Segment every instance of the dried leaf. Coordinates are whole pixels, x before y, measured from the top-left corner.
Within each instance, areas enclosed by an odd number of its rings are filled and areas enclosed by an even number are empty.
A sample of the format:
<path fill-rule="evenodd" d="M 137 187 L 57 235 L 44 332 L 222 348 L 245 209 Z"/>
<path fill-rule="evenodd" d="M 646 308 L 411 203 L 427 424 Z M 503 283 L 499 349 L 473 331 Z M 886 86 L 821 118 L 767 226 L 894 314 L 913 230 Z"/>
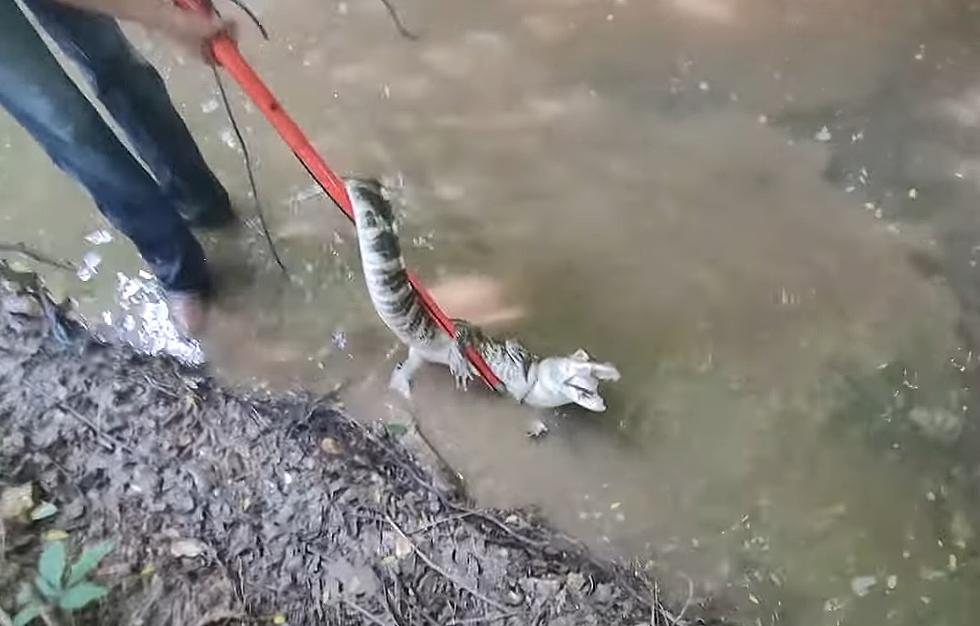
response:
<path fill-rule="evenodd" d="M 395 554 L 398 559 L 403 559 L 410 555 L 415 550 L 413 545 L 406 537 L 399 536 L 395 541 Z"/>
<path fill-rule="evenodd" d="M 204 544 L 199 541 L 192 539 L 179 539 L 171 543 L 170 551 L 173 556 L 178 557 L 194 558 L 206 552 L 207 548 Z"/>
<path fill-rule="evenodd" d="M 340 446 L 335 439 L 328 437 L 324 437 L 320 443 L 320 448 L 326 453 L 332 455 L 339 455 L 342 451 Z"/>
<path fill-rule="evenodd" d="M 43 540 L 47 542 L 58 542 L 66 540 L 69 536 L 67 532 L 61 529 L 52 529 L 45 532 L 42 536 Z"/>
<path fill-rule="evenodd" d="M 157 567 L 153 564 L 149 563 L 142 568 L 139 574 L 140 576 L 145 577 L 152 576 L 157 571 Z"/>
<path fill-rule="evenodd" d="M 20 517 L 32 509 L 35 505 L 33 494 L 33 486 L 30 482 L 25 484 L 9 487 L 3 490 L 0 494 L 0 519 L 5 520 L 12 519 Z"/>

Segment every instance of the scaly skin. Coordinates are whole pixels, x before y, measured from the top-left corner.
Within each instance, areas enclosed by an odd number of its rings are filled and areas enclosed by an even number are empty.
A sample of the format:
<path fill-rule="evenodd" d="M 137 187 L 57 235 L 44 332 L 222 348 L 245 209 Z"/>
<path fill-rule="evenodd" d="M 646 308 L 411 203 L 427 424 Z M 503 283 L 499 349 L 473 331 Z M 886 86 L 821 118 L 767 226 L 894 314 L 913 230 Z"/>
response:
<path fill-rule="evenodd" d="M 464 389 L 476 373 L 464 355 L 466 347 L 475 347 L 502 384 L 500 391 L 529 406 L 551 408 L 573 403 L 596 412 L 605 411 L 605 403 L 598 391 L 599 381 L 617 381 L 621 375 L 612 364 L 595 362 L 581 349 L 570 355 L 539 358 L 514 339 L 499 340 L 484 334 L 478 327 L 463 320 L 454 320 L 457 334 L 453 339 L 446 335 L 431 317 L 409 282 L 398 239 L 392 210 L 384 189 L 378 181 L 349 178 L 345 182 L 353 207 L 365 281 L 373 304 L 381 320 L 409 349 L 408 358 L 396 367 L 391 379 L 391 387 L 406 397 L 410 397 L 411 379 L 418 368 L 426 362 L 446 365 L 456 380 L 457 386 Z"/>

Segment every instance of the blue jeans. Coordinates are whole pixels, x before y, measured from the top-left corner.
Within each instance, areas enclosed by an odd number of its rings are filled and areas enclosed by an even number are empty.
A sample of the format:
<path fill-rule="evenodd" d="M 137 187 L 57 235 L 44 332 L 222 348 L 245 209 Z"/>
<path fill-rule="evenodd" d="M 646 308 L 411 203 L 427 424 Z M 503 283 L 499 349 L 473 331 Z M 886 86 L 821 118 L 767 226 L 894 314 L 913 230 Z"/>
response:
<path fill-rule="evenodd" d="M 62 68 L 13 0 L 0 0 L 0 104 L 40 143 L 57 166 L 83 184 L 107 219 L 130 239 L 166 289 L 181 292 L 208 292 L 210 285 L 204 254 L 184 219 L 206 221 L 209 215 L 229 212 L 229 197 L 205 162 L 183 121 L 175 110 L 158 73 L 131 46 L 114 19 L 70 8 L 51 0 L 25 0 L 38 22 L 64 53 L 78 64 L 99 98 L 151 172 L 152 176 L 129 152 Z"/>

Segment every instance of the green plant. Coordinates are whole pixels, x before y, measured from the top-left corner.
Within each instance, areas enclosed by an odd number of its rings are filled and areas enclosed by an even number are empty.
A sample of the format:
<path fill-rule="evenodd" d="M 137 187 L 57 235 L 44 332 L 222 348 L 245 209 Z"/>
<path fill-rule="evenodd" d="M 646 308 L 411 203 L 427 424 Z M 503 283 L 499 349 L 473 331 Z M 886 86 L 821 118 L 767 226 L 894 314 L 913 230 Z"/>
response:
<path fill-rule="evenodd" d="M 64 541 L 52 541 L 47 543 L 39 558 L 37 574 L 32 584 L 25 584 L 17 597 L 19 612 L 13 617 L 13 626 L 25 626 L 39 617 L 49 624 L 52 610 L 67 612 L 77 611 L 108 594 L 108 589 L 86 579 L 88 575 L 114 547 L 112 542 L 102 542 L 84 549 L 78 558 L 66 571 L 66 547 Z"/>

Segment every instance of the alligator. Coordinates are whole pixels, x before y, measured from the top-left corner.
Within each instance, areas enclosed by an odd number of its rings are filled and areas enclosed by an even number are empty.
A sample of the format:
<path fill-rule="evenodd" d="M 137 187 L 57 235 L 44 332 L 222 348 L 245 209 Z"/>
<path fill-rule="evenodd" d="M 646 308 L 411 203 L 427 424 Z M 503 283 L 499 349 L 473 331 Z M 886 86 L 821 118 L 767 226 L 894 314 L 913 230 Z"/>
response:
<path fill-rule="evenodd" d="M 397 365 L 391 376 L 390 387 L 408 400 L 411 396 L 411 381 L 418 368 L 428 362 L 448 366 L 458 388 L 465 390 L 477 371 L 465 356 L 466 348 L 474 347 L 501 383 L 496 392 L 509 395 L 520 403 L 536 408 L 554 408 L 573 403 L 595 412 L 605 411 L 606 404 L 599 392 L 600 381 L 617 381 L 621 375 L 613 364 L 593 361 L 585 350 L 579 349 L 567 356 L 540 357 L 530 352 L 517 340 L 492 338 L 475 325 L 462 320 L 454 320 L 455 336 L 448 335 L 431 315 L 410 282 L 402 254 L 388 190 L 376 179 L 350 177 L 343 179 L 353 208 L 363 272 L 370 299 L 381 320 L 408 349 L 407 359 Z"/>

